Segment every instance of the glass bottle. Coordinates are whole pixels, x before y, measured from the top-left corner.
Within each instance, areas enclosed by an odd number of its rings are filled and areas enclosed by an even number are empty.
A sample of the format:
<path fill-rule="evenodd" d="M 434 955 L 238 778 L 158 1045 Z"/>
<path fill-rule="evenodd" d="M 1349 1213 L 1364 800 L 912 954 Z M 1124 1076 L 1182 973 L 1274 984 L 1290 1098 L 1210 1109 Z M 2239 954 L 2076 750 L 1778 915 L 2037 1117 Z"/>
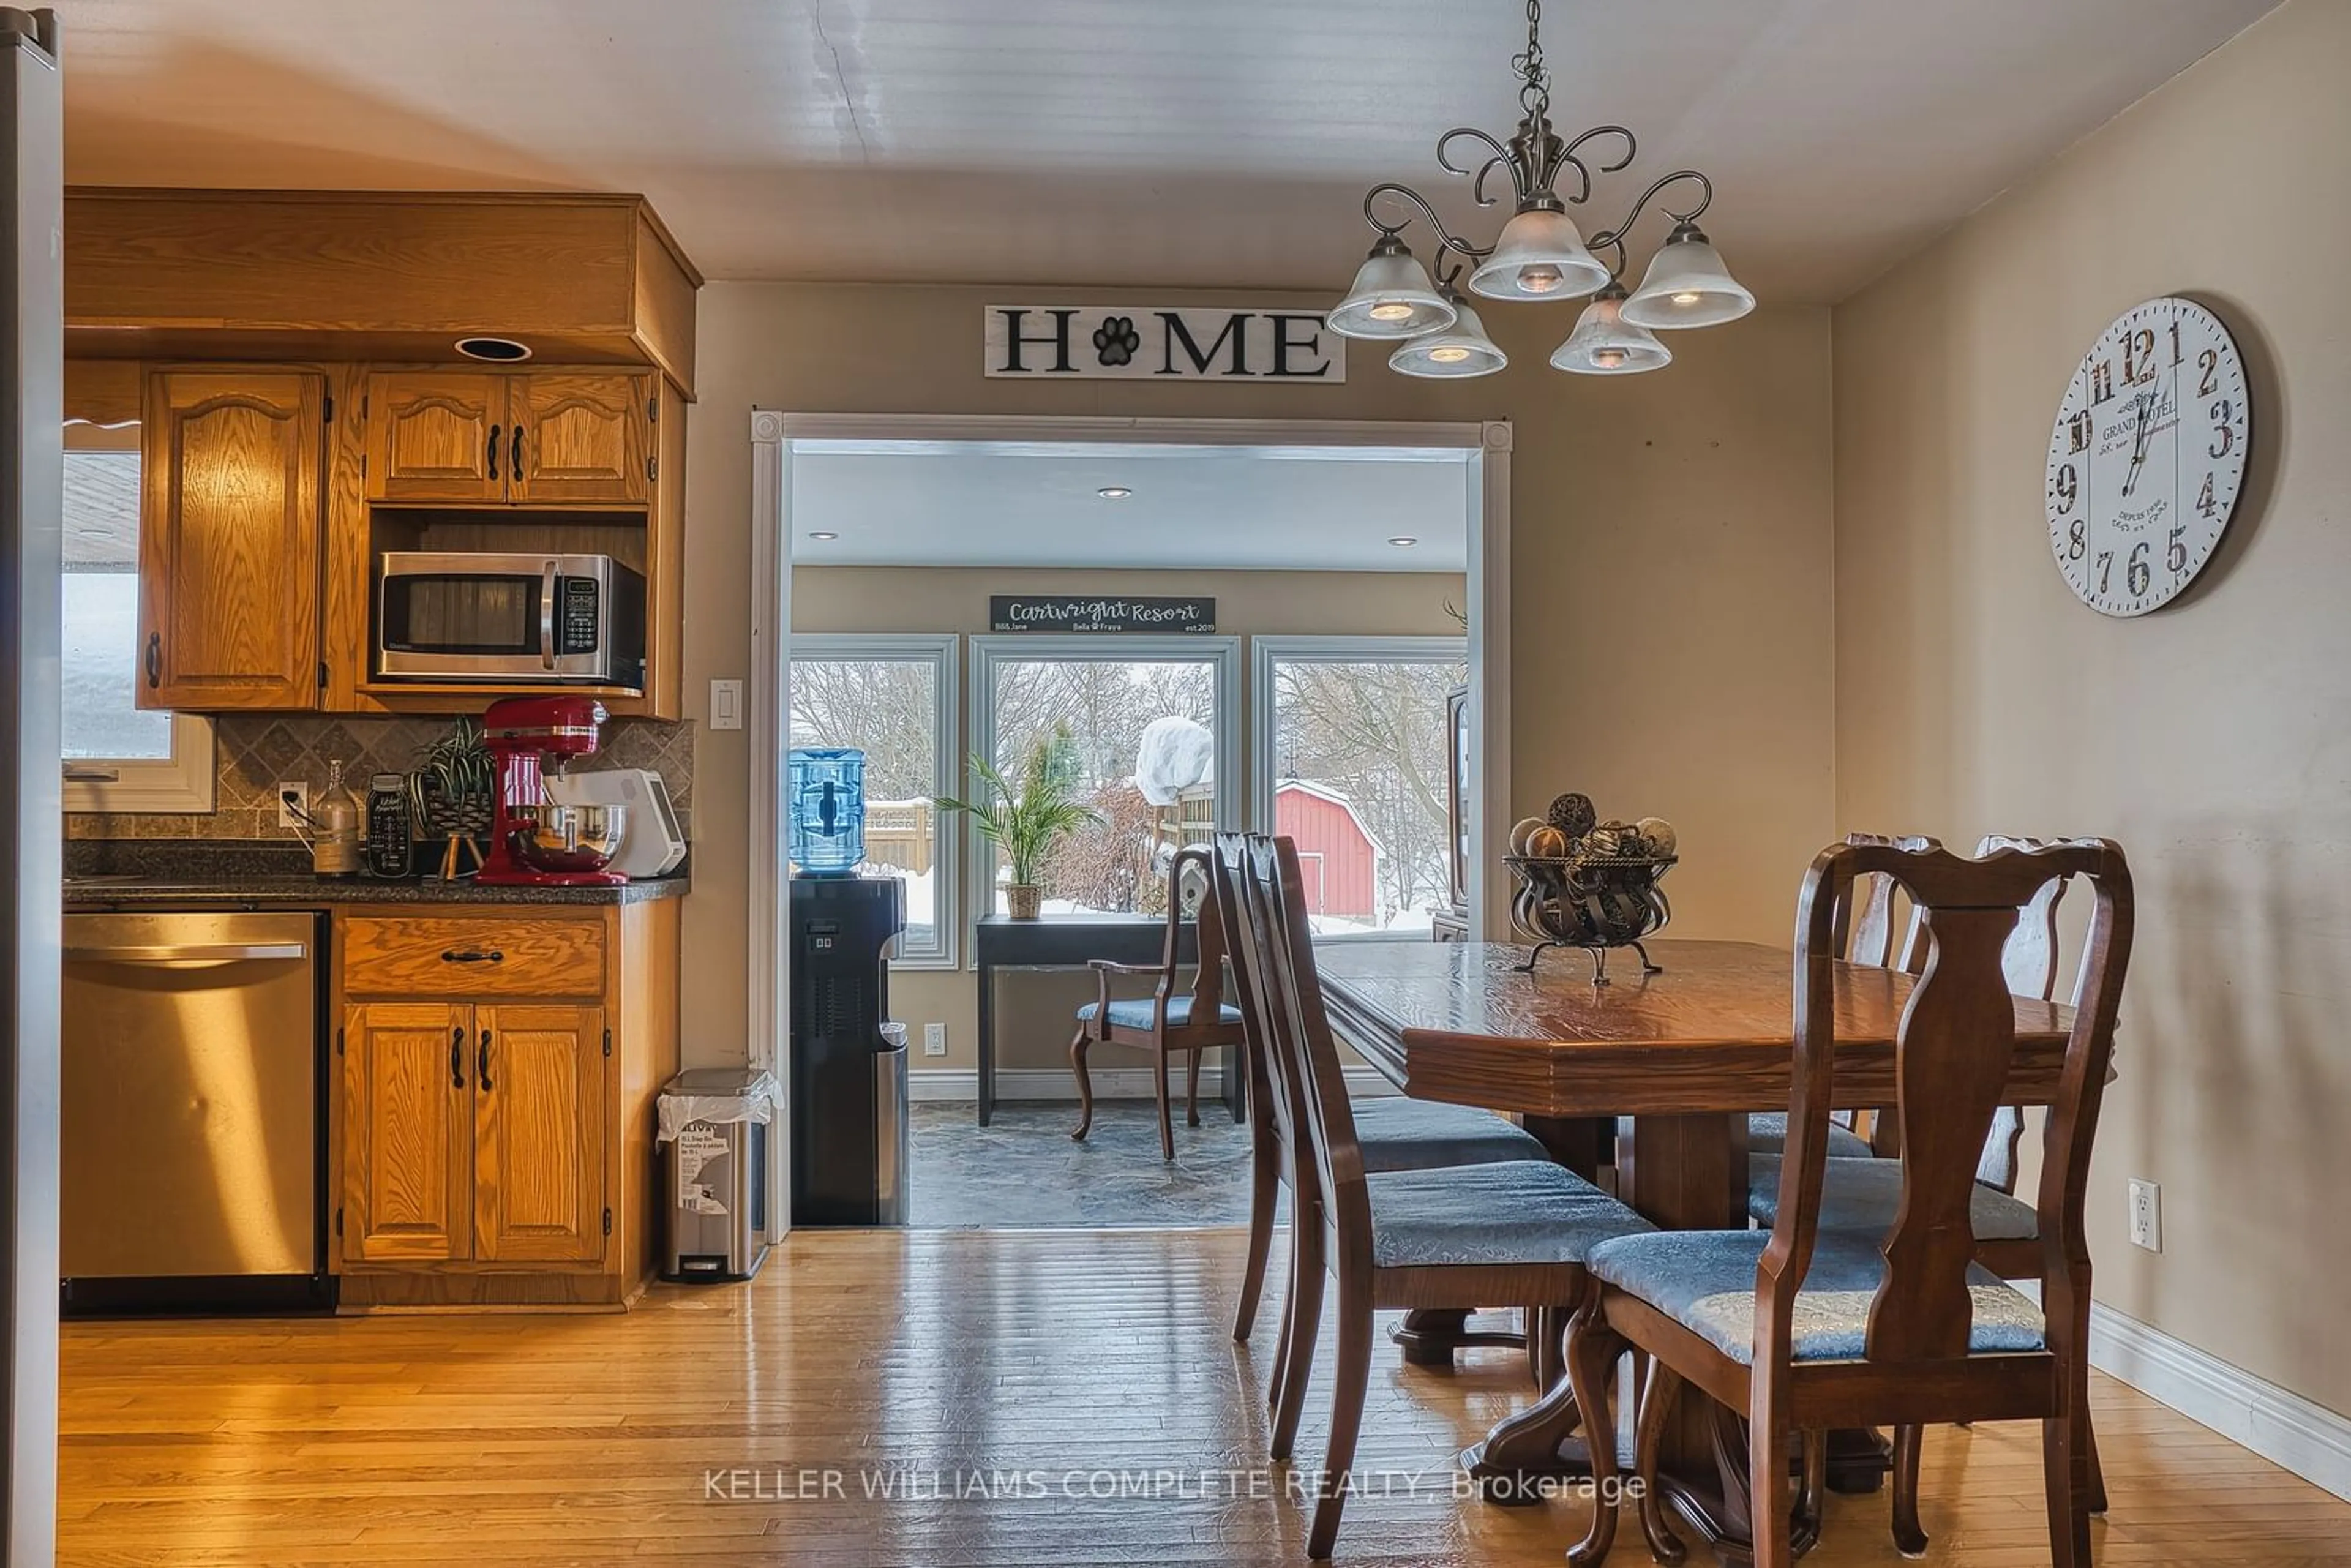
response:
<path fill-rule="evenodd" d="M 313 815 L 315 836 L 313 846 L 313 872 L 319 876 L 340 877 L 356 875 L 360 868 L 360 806 L 344 780 L 344 763 L 339 758 L 330 760 L 327 783 Z"/>

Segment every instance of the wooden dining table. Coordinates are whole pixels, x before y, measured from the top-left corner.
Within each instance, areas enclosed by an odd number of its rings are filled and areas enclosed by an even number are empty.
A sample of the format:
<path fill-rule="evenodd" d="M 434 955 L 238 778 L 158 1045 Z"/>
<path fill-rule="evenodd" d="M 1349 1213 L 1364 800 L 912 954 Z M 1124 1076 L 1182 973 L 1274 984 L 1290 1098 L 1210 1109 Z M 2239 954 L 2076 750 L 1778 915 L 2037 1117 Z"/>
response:
<path fill-rule="evenodd" d="M 1323 943 L 1316 953 L 1326 1007 L 1338 1035 L 1407 1095 L 1516 1113 L 1560 1161 L 1589 1176 L 1613 1165 L 1619 1197 L 1665 1228 L 1747 1228 L 1747 1112 L 1787 1109 L 1792 1087 L 1793 955 L 1763 944 L 1665 939 L 1647 944 L 1658 973 L 1618 963 L 1605 985 L 1594 985 L 1591 958 L 1573 949 L 1546 952 L 1528 973 L 1529 947 L 1497 944 Z M 1680 1517 L 1731 1563 L 1748 1557 L 1746 1445 L 1740 1416 L 1687 1389 L 1661 1449 L 1659 1487 Z M 1834 1104 L 1856 1110 L 1896 1103 L 1895 1035 L 1914 978 L 1892 968 L 1840 964 L 1836 982 Z M 1589 1472 L 1564 1377 L 1535 1405 L 1500 1423 L 1461 1458 L 1490 1499 L 1535 1500 L 1558 1479 Z M 2049 1002 L 2018 998 L 2016 1050 L 2004 1098 L 2012 1104 L 2048 1104 L 2059 1086 L 2072 1009 Z M 1875 1490 L 1886 1467 L 1886 1449 L 1873 1433 L 1845 1433 L 1832 1439 L 1830 1485 L 1840 1490 Z M 1410 1313 L 1397 1336 L 1409 1360 L 1448 1363 L 1466 1313 Z"/>

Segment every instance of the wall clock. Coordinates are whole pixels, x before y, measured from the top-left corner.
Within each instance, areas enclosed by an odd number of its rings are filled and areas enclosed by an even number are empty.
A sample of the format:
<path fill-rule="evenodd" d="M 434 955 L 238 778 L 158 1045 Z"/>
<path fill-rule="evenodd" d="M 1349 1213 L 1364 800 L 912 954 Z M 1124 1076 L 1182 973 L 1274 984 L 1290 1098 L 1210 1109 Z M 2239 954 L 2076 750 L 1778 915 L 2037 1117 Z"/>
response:
<path fill-rule="evenodd" d="M 2168 297 L 2146 300 L 2115 319 L 2083 358 L 2060 405 L 2050 442 L 2045 509 L 2055 563 L 2078 597 L 2107 616 L 2132 617 L 2157 610 L 2185 590 L 2210 563 L 2241 496 L 2251 434 L 2246 380 L 2237 345 L 2211 311 L 2189 299 Z"/>

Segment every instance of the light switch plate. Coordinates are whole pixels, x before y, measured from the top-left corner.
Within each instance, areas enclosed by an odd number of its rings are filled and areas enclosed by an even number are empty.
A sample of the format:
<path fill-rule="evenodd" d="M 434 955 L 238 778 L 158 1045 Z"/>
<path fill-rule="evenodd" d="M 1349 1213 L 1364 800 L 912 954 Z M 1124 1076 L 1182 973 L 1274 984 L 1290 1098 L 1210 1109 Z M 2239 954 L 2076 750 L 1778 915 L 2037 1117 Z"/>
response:
<path fill-rule="evenodd" d="M 744 683 L 738 679 L 714 679 L 710 684 L 710 727 L 715 730 L 740 730 L 743 727 L 743 706 Z"/>
<path fill-rule="evenodd" d="M 946 1026 L 942 1022 L 933 1022 L 925 1024 L 924 1052 L 925 1056 L 935 1057 L 945 1056 L 947 1052 Z"/>
<path fill-rule="evenodd" d="M 2135 1178 L 2128 1183 L 2130 1241 L 2135 1245 L 2153 1252 L 2162 1252 L 2160 1186 L 2153 1181 Z"/>

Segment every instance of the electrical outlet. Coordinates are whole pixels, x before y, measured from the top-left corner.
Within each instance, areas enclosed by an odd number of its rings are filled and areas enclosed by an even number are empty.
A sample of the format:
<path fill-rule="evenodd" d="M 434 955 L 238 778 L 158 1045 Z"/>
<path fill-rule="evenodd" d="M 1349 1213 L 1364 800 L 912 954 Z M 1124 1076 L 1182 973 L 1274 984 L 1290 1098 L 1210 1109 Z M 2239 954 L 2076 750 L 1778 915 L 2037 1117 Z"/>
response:
<path fill-rule="evenodd" d="M 932 1022 L 925 1024 L 924 1041 L 924 1055 L 930 1057 L 945 1056 L 947 1052 L 947 1041 L 946 1026 L 942 1022 Z"/>
<path fill-rule="evenodd" d="M 309 804 L 309 789 L 307 781 L 281 781 L 277 786 L 278 800 L 277 825 L 283 828 L 297 829 L 307 827 Z"/>
<path fill-rule="evenodd" d="M 2157 1253 L 2162 1252 L 2160 1186 L 2153 1181 L 2133 1178 L 2128 1183 L 2129 1212 L 2129 1239 L 2134 1245 Z"/>

